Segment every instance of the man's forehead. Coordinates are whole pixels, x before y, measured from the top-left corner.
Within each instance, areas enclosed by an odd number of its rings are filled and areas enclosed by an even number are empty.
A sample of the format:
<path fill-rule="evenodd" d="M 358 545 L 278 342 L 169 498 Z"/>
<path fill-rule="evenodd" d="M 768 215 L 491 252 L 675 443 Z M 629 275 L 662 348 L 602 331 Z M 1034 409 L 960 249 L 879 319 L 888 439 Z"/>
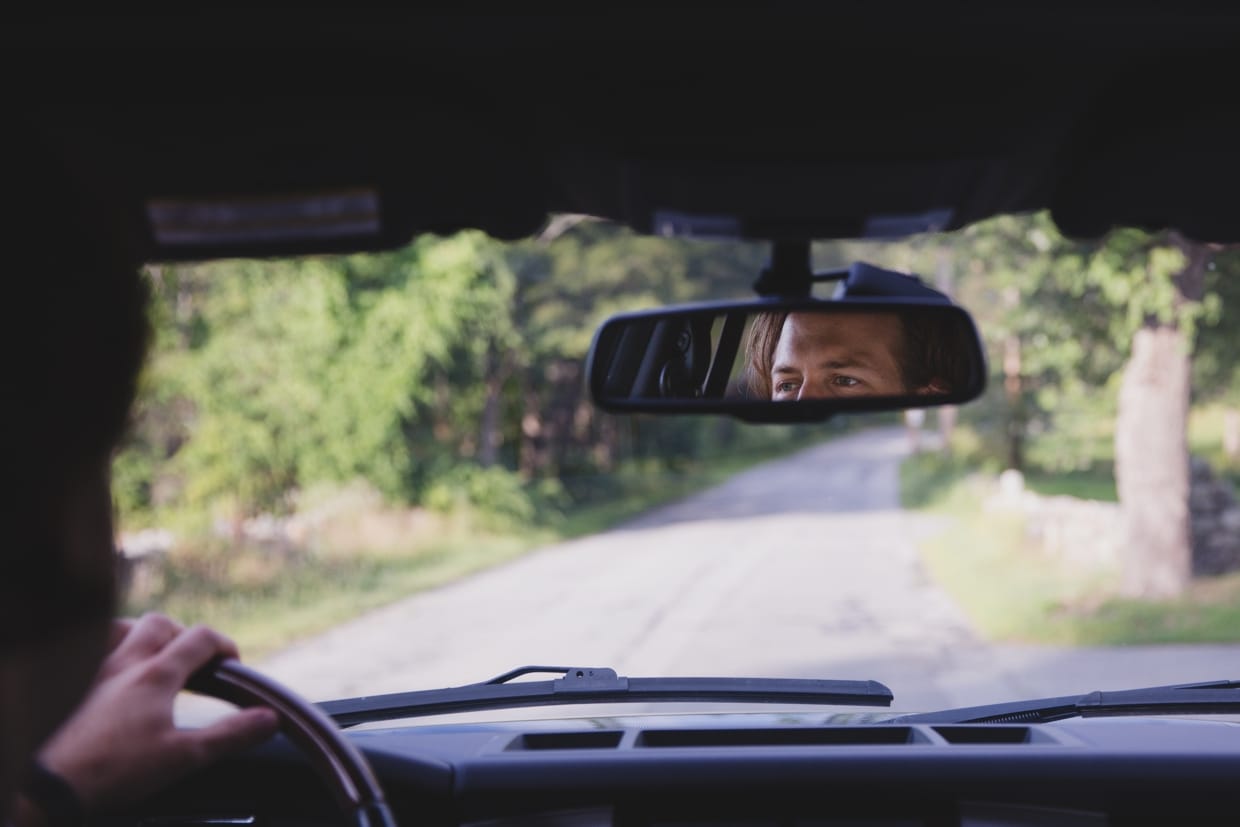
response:
<path fill-rule="evenodd" d="M 780 341 L 781 346 L 787 340 L 790 345 L 814 344 L 845 344 L 868 347 L 878 344 L 889 344 L 892 334 L 898 335 L 901 331 L 898 316 L 888 313 L 844 313 L 835 315 L 825 314 L 790 314 L 785 322 Z"/>

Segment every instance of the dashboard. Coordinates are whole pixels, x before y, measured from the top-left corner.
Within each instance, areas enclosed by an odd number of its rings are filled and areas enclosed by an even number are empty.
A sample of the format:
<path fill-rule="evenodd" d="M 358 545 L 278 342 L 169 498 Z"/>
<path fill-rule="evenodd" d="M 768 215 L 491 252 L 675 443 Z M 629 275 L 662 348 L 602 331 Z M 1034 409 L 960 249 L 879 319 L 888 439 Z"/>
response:
<path fill-rule="evenodd" d="M 405 726 L 353 731 L 348 735 L 368 758 L 401 825 L 632 825 L 636 827 L 687 827 L 691 825 L 955 825 L 1234 824 L 1240 817 L 1240 723 L 1227 719 L 1172 717 L 1087 718 L 1032 725 L 847 724 L 807 725 L 771 715 L 568 719 L 457 725 Z M 274 827 L 344 823 L 307 763 L 288 742 L 277 738 L 260 748 L 220 764 L 130 811 L 99 820 L 115 827 Z"/>

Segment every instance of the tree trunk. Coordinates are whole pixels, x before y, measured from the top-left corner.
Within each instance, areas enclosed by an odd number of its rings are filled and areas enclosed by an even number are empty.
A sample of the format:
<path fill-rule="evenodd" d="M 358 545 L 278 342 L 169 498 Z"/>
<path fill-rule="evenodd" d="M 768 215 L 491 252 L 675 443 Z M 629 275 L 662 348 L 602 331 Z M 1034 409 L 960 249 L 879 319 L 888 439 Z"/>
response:
<path fill-rule="evenodd" d="M 614 470 L 618 430 L 616 426 L 616 417 L 606 416 L 598 418 L 598 433 L 592 451 L 592 459 L 595 466 L 600 472 L 608 473 Z"/>
<path fill-rule="evenodd" d="M 1189 464 L 1187 436 L 1191 368 L 1190 351 L 1184 332 L 1176 325 L 1151 320 L 1134 335 L 1131 357 L 1123 372 L 1115 434 L 1115 475 L 1120 503 L 1124 565 L 1123 588 L 1128 595 L 1147 597 L 1170 597 L 1182 593 L 1191 578 L 1191 528 L 1188 508 L 1189 488 Z M 1204 292 L 1204 274 L 1211 255 L 1209 248 L 1172 232 L 1171 239 L 1186 257 L 1186 266 L 1173 277 L 1176 310 L 1191 301 L 1200 301 Z"/>
<path fill-rule="evenodd" d="M 944 243 L 938 250 L 936 261 L 936 288 L 950 298 L 954 298 L 955 287 L 953 247 Z M 951 456 L 951 444 L 957 417 L 957 406 L 943 406 L 936 409 L 936 419 L 939 433 L 941 454 L 946 457 Z"/>
<path fill-rule="evenodd" d="M 1005 337 L 1003 362 L 1005 398 L 1007 402 L 1007 468 L 1023 472 L 1024 444 L 1026 421 L 1022 376 L 1021 342 L 1018 336 L 1013 334 Z"/>
<path fill-rule="evenodd" d="M 535 478 L 545 466 L 544 446 L 545 442 L 542 415 L 543 401 L 530 378 L 527 371 L 523 371 L 523 384 L 522 393 L 524 409 L 520 425 L 521 439 L 519 454 L 519 471 L 523 479 L 529 480 Z"/>
<path fill-rule="evenodd" d="M 502 442 L 501 419 L 504 387 L 512 371 L 508 359 L 499 355 L 493 343 L 489 348 L 486 364 L 485 394 L 480 426 L 479 464 L 485 468 L 496 464 Z"/>
<path fill-rule="evenodd" d="M 1017 333 L 1010 333 L 1003 338 L 1002 368 L 1004 376 L 1004 394 L 1006 405 L 1006 418 L 1005 422 L 1007 450 L 1006 468 L 1023 473 L 1025 433 L 1027 424 L 1024 397 L 1022 343 Z M 1016 309 L 1020 303 L 1020 295 L 1017 287 L 1010 285 L 1003 290 L 1002 299 L 1004 307 L 1010 311 Z"/>
<path fill-rule="evenodd" d="M 498 376 L 489 376 L 486 381 L 484 405 L 481 417 L 480 438 L 478 461 L 481 467 L 488 468 L 496 464 L 501 439 L 500 428 L 500 418 L 502 382 Z"/>
<path fill-rule="evenodd" d="M 1166 597 L 1182 593 L 1191 575 L 1191 552 L 1188 513 L 1188 460 L 1186 435 L 1189 385 L 1189 356 L 1183 333 L 1174 327 L 1162 325 L 1142 328 L 1135 335 L 1130 359 L 1123 372 L 1115 434 L 1115 474 L 1121 509 L 1121 541 L 1124 552 L 1123 590 L 1131 596 Z"/>
<path fill-rule="evenodd" d="M 958 418 L 958 408 L 954 405 L 948 405 L 937 408 L 937 421 L 940 437 L 940 452 L 943 457 L 952 457 L 952 443 L 954 428 Z"/>
<path fill-rule="evenodd" d="M 581 447 L 573 438 L 577 432 L 579 400 L 581 393 L 579 372 L 580 366 L 576 360 L 557 359 L 548 368 L 546 375 L 550 385 L 549 406 L 544 424 L 546 435 L 548 470 L 557 477 L 566 467 L 571 467 L 572 457 Z"/>

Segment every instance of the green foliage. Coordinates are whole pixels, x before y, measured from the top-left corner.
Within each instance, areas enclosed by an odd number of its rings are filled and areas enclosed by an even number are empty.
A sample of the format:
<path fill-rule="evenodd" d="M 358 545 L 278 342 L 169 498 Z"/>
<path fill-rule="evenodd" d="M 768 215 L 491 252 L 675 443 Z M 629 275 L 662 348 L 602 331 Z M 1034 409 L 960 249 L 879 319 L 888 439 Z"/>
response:
<path fill-rule="evenodd" d="M 1193 388 L 1195 401 L 1218 401 L 1234 406 L 1240 406 L 1240 361 L 1236 357 L 1236 343 L 1240 341 L 1240 249 L 1231 249 L 1216 254 L 1207 270 L 1205 282 L 1206 295 L 1196 340 L 1193 363 Z"/>
<path fill-rule="evenodd" d="M 531 524 L 536 518 L 535 503 L 516 474 L 505 469 L 496 467 L 483 468 L 463 464 L 429 485 L 423 500 L 427 507 L 440 512 L 452 514 L 479 512 L 494 526 Z"/>
<path fill-rule="evenodd" d="M 697 420 L 623 421 L 599 415 L 584 397 L 581 367 L 596 326 L 613 311 L 746 292 L 766 253 L 760 245 L 692 243 L 645 237 L 602 223 L 586 221 L 550 244 L 534 240 L 503 245 L 477 232 L 423 237 L 404 249 L 378 255 L 330 256 L 293 261 L 236 261 L 152 268 L 155 345 L 142 385 L 133 434 L 116 464 L 116 494 L 127 526 L 169 522 L 175 512 L 238 521 L 253 514 L 290 512 L 304 488 L 363 480 L 394 504 L 461 504 L 509 524 L 609 493 L 595 486 L 565 488 L 563 478 L 601 478 L 628 459 L 651 459 L 659 467 L 674 467 L 728 447 L 738 437 L 736 427 Z"/>
<path fill-rule="evenodd" d="M 436 403 L 430 378 L 435 371 L 460 370 L 472 379 L 485 347 L 511 347 L 512 331 L 497 311 L 511 296 L 514 278 L 494 251 L 495 244 L 477 233 L 446 240 L 427 239 L 396 253 L 373 257 L 360 256 L 262 262 L 224 262 L 200 267 L 164 268 L 154 275 L 156 346 L 144 383 L 133 449 L 118 462 L 126 511 L 163 505 L 149 493 L 157 477 L 178 479 L 179 500 L 190 507 L 223 507 L 234 516 L 287 509 L 290 495 L 301 485 L 363 477 L 393 500 L 416 496 L 415 456 L 404 445 L 420 409 Z M 177 438 L 159 438 L 157 425 L 179 414 Z M 453 401 L 454 414 L 471 401 L 467 392 Z"/>
<path fill-rule="evenodd" d="M 856 256 L 917 273 L 945 288 L 978 319 L 992 372 L 986 396 L 962 410 L 962 419 L 982 439 L 986 455 L 1008 464 L 1019 450 L 1029 471 L 1082 473 L 1109 461 L 1120 373 L 1128 358 L 1133 334 L 1142 325 L 1154 323 L 1177 325 L 1196 341 L 1194 360 L 1194 399 L 1240 399 L 1240 380 L 1233 348 L 1240 331 L 1240 252 L 1217 252 L 1201 288 L 1176 282 L 1187 261 L 1174 236 L 1121 228 L 1095 244 L 1062 238 L 1046 213 L 995 218 L 951 234 L 920 236 L 898 245 L 854 247 Z"/>
<path fill-rule="evenodd" d="M 952 497 L 960 495 L 961 483 L 976 471 L 975 458 L 958 450 L 947 456 L 933 453 L 922 453 L 911 456 L 900 465 L 900 498 L 903 506 L 916 509 L 937 508 L 947 508 Z"/>
<path fill-rule="evenodd" d="M 1092 466 L 1067 471 L 1049 472 L 1039 469 L 1024 476 L 1027 489 L 1044 496 L 1067 496 L 1084 499 L 1108 502 L 1117 502 L 1118 498 L 1112 463 L 1099 463 Z"/>
<path fill-rule="evenodd" d="M 457 501 L 519 521 L 534 510 L 573 508 L 623 494 L 616 473 L 626 467 L 673 473 L 756 446 L 772 452 L 803 437 L 782 430 L 700 418 L 613 417 L 598 413 L 584 396 L 582 365 L 594 331 L 607 314 L 646 306 L 724 296 L 747 296 L 768 252 L 761 244 L 692 242 L 641 236 L 602 222 L 582 222 L 550 243 L 534 239 L 503 245 L 479 233 L 422 237 L 404 249 L 378 255 L 330 256 L 294 261 L 236 261 L 152 268 L 155 348 L 145 373 L 130 443 L 115 463 L 115 490 L 125 525 L 166 524 L 178 513 L 231 518 L 294 509 L 299 490 L 363 479 L 393 504 Z M 1117 377 L 1134 324 L 1170 317 L 1196 330 L 1195 389 L 1199 399 L 1240 400 L 1232 343 L 1240 329 L 1240 253 L 1219 253 L 1200 300 L 1177 303 L 1170 281 L 1183 259 L 1167 237 L 1122 230 L 1096 246 L 1061 238 L 1047 215 L 999 217 L 950 235 L 920 236 L 892 245 L 845 242 L 814 245 L 815 265 L 830 268 L 859 258 L 920 273 L 951 292 L 980 322 L 993 375 L 986 396 L 961 411 L 961 427 L 972 442 L 966 461 L 999 466 L 1019 439 L 1031 471 L 1086 473 L 1109 461 Z M 1005 384 L 1004 366 L 1015 342 L 1020 384 L 1014 395 Z"/>
<path fill-rule="evenodd" d="M 1235 420 L 1240 414 L 1235 404 L 1217 401 L 1199 406 L 1190 411 L 1188 436 L 1190 453 L 1206 460 L 1216 472 L 1230 481 L 1235 491 L 1240 494 L 1240 453 L 1228 453 L 1224 437 L 1230 419 L 1235 428 Z"/>

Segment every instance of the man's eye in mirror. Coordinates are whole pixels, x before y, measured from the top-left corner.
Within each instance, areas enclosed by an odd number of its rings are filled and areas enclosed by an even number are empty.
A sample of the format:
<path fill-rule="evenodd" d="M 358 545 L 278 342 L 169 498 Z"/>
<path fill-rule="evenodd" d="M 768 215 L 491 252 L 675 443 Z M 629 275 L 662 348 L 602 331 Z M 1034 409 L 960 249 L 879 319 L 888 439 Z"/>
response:
<path fill-rule="evenodd" d="M 984 360 L 975 328 L 966 311 L 947 303 L 919 303 L 805 300 L 792 302 L 753 302 L 655 311 L 614 318 L 599 331 L 591 354 L 589 374 L 594 399 L 605 409 L 680 412 L 723 412 L 758 420 L 769 418 L 759 409 L 798 401 L 826 416 L 831 410 L 898 409 L 974 399 L 984 387 Z M 784 419 L 784 413 L 771 413 L 770 420 Z"/>

